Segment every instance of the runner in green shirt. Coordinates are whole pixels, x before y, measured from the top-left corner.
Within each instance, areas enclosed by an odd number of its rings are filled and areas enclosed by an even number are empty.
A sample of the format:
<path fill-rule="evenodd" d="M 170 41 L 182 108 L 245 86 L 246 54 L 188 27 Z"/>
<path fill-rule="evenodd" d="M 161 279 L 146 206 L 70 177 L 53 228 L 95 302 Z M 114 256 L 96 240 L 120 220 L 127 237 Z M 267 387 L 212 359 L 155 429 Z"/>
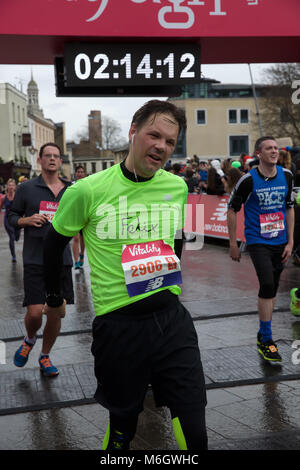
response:
<path fill-rule="evenodd" d="M 174 151 L 179 133 L 185 130 L 186 124 L 184 112 L 167 101 L 152 100 L 140 108 L 133 117 L 129 132 L 130 148 L 125 161 L 106 170 L 81 180 L 67 190 L 54 217 L 51 231 L 45 240 L 44 257 L 46 272 L 47 298 L 44 311 L 59 315 L 64 315 L 64 303 L 57 274 L 61 265 L 61 253 L 64 246 L 78 231 L 82 230 L 91 270 L 91 287 L 96 317 L 93 323 L 93 338 L 92 351 L 95 362 L 95 373 L 98 383 L 95 399 L 109 410 L 110 418 L 102 449 L 129 449 L 129 445 L 135 434 L 138 417 L 150 382 L 157 406 L 169 406 L 176 438 L 180 449 L 199 450 L 208 448 L 205 421 L 206 392 L 197 336 L 190 315 L 178 299 L 182 281 L 180 267 L 180 248 L 175 240 L 176 232 L 181 233 L 184 223 L 184 208 L 187 197 L 187 187 L 182 179 L 162 169 Z"/>

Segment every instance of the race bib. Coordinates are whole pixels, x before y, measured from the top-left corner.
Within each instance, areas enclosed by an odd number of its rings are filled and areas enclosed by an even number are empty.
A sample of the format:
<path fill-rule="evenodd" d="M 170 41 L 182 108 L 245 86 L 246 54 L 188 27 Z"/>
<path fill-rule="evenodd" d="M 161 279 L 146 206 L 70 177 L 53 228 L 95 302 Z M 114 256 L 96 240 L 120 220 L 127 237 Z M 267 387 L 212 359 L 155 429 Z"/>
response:
<path fill-rule="evenodd" d="M 123 245 L 122 256 L 122 266 L 124 273 L 127 290 L 130 297 L 142 294 L 168 286 L 182 283 L 180 263 L 179 259 L 174 253 L 170 245 L 166 244 L 163 240 L 129 245 Z"/>
<path fill-rule="evenodd" d="M 263 214 L 260 215 L 260 229 L 262 237 L 268 239 L 283 236 L 285 228 L 284 219 L 284 215 L 281 211 L 277 213 Z"/>
<path fill-rule="evenodd" d="M 52 220 L 57 209 L 59 204 L 59 202 L 47 201 L 41 201 L 40 204 L 39 214 L 44 214 L 46 215 L 49 222 L 52 223 Z"/>

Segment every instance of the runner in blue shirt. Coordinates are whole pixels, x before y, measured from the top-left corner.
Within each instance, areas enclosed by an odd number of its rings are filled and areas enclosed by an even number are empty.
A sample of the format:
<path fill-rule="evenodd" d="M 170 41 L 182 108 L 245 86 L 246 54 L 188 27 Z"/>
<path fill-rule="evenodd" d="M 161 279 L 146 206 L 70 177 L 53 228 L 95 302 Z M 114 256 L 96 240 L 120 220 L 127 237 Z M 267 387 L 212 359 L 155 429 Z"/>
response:
<path fill-rule="evenodd" d="M 293 246 L 294 218 L 294 204 L 292 191 L 293 185 L 293 176 L 290 171 L 277 165 L 279 154 L 278 146 L 274 137 L 266 136 L 258 139 L 255 145 L 255 154 L 259 159 L 259 166 L 252 169 L 239 180 L 232 193 L 228 203 L 228 214 L 227 218 L 230 244 L 230 257 L 235 261 L 240 261 L 241 253 L 236 240 L 236 214 L 244 203 L 245 225 L 245 236 L 248 249 L 259 280 L 258 307 L 260 326 L 257 337 L 257 344 L 259 352 L 265 360 L 280 362 L 282 359 L 272 338 L 272 331 L 271 324 L 275 301 L 281 273 L 292 252 Z"/>

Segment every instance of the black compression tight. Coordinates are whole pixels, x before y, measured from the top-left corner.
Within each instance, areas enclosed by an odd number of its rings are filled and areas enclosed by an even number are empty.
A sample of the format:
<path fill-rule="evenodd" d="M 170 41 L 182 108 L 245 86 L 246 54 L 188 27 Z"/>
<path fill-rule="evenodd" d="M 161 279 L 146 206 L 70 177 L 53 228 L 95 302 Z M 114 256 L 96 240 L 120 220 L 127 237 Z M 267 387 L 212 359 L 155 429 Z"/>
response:
<path fill-rule="evenodd" d="M 175 413 L 171 409 L 172 423 L 175 437 L 180 450 L 198 451 L 203 450 L 207 450 L 208 446 L 205 418 L 205 409 L 204 405 L 202 409 Z"/>
<path fill-rule="evenodd" d="M 205 407 L 201 408 L 203 409 L 177 413 L 171 411 L 173 430 L 179 449 L 194 451 L 207 450 L 207 435 L 205 421 Z M 138 419 L 138 415 L 135 415 L 129 418 L 120 417 L 111 413 L 110 414 L 110 421 L 103 444 L 103 450 L 114 450 L 118 449 L 123 450 L 128 450 L 131 441 L 135 436 Z"/>

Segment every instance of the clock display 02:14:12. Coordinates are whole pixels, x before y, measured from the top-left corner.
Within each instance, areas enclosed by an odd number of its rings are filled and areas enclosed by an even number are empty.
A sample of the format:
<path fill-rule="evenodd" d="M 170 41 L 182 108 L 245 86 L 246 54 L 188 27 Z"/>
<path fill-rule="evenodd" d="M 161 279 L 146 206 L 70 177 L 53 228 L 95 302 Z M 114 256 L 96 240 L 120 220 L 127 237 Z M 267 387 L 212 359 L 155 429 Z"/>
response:
<path fill-rule="evenodd" d="M 132 53 L 127 53 L 122 59 L 112 59 L 112 65 L 108 55 L 103 53 L 96 54 L 93 59 L 93 63 L 99 64 L 96 71 L 92 73 L 92 65 L 90 57 L 84 53 L 77 54 L 74 61 L 74 68 L 76 77 L 81 80 L 93 79 L 98 80 L 120 79 L 119 72 L 112 72 L 112 67 L 125 66 L 125 78 L 129 80 L 138 76 L 143 79 L 162 78 L 172 79 L 176 78 L 183 79 L 193 79 L 197 77 L 194 69 L 195 61 L 195 57 L 191 52 L 182 53 L 179 59 L 180 64 L 176 64 L 174 55 L 171 51 L 165 58 L 152 60 L 155 64 L 151 65 L 151 54 L 146 52 L 134 71 L 132 69 Z M 166 68 L 163 69 L 159 68 L 162 66 Z M 163 78 L 163 73 L 166 74 Z M 159 71 L 156 70 L 158 66 Z"/>

